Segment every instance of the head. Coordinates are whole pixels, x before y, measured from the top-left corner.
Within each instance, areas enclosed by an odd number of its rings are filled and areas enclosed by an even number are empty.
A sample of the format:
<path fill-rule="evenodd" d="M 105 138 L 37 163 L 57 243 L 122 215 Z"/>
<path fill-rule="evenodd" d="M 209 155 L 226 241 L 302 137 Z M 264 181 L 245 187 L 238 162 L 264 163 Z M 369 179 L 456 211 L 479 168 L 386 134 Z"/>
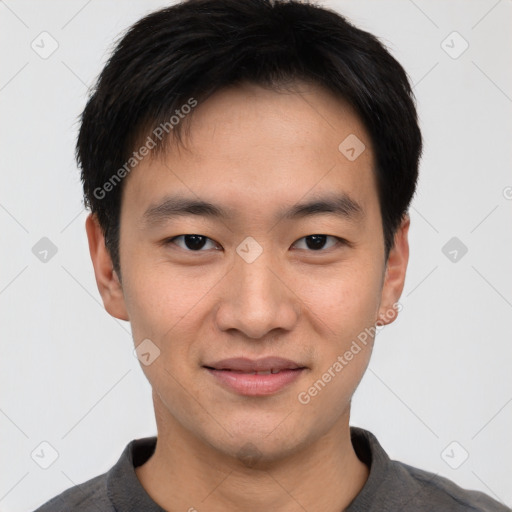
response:
<path fill-rule="evenodd" d="M 106 309 L 114 316 L 131 322 L 135 345 L 150 339 L 151 364 L 142 366 L 152 386 L 159 421 L 223 453 L 236 455 L 248 442 L 267 458 L 276 458 L 311 443 L 348 418 L 350 400 L 368 364 L 376 325 L 394 320 L 408 262 L 408 208 L 416 187 L 421 141 L 411 89 L 404 70 L 375 37 L 354 27 L 337 13 L 307 3 L 260 0 L 188 1 L 156 12 L 139 21 L 123 36 L 101 74 L 83 113 L 77 148 L 87 206 L 91 208 L 87 229 L 96 278 Z M 290 359 L 303 369 L 298 378 L 277 392 L 255 396 L 240 395 L 220 384 L 208 369 L 221 360 L 234 357 L 257 359 L 268 356 Z"/>

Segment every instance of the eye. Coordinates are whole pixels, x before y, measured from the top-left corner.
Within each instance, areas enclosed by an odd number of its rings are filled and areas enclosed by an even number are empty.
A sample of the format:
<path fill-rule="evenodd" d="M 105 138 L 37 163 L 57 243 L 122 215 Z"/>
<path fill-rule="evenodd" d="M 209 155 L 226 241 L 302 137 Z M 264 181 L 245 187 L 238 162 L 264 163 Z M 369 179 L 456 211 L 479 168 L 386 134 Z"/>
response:
<path fill-rule="evenodd" d="M 211 239 L 205 236 L 197 234 L 180 235 L 166 240 L 167 244 L 171 243 L 189 252 L 203 252 L 209 249 L 219 249 L 218 244 Z M 315 251 L 317 252 L 331 248 L 343 243 L 343 239 L 331 235 L 313 234 L 302 238 L 295 242 L 294 247 L 303 250 Z"/>
<path fill-rule="evenodd" d="M 213 248 L 214 249 L 218 248 L 218 245 L 212 240 L 202 235 L 194 234 L 187 234 L 183 235 L 177 236 L 167 240 L 166 243 L 172 243 L 185 250 L 193 252 L 200 252 L 204 249 L 205 250 Z M 214 247 L 207 247 L 209 243 Z"/>
<path fill-rule="evenodd" d="M 330 235 L 314 234 L 302 238 L 295 242 L 294 247 L 301 249 L 308 249 L 314 251 L 320 251 L 323 249 L 330 249 L 338 244 L 342 244 L 343 240 L 339 238 Z M 301 245 L 302 243 L 302 247 L 297 247 Z"/>

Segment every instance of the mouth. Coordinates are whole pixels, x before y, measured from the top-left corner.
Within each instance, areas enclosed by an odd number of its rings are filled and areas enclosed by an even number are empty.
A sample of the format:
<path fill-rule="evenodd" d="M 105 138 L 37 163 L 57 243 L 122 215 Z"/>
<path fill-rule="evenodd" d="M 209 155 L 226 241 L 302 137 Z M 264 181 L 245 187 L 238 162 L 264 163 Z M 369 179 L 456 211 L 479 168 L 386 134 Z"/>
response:
<path fill-rule="evenodd" d="M 251 375 L 263 375 L 276 374 L 281 372 L 282 371 L 287 371 L 284 369 L 275 369 L 273 368 L 269 370 L 257 371 L 249 372 L 238 370 L 228 369 L 224 368 L 220 369 L 215 368 L 206 366 L 207 369 L 221 371 L 225 371 L 242 374 Z"/>
<path fill-rule="evenodd" d="M 266 396 L 274 394 L 288 386 L 298 378 L 308 368 L 298 363 L 287 359 L 272 357 L 255 360 L 244 358 L 231 358 L 207 364 L 203 366 L 215 380 L 219 384 L 224 388 L 241 395 L 252 396 Z"/>

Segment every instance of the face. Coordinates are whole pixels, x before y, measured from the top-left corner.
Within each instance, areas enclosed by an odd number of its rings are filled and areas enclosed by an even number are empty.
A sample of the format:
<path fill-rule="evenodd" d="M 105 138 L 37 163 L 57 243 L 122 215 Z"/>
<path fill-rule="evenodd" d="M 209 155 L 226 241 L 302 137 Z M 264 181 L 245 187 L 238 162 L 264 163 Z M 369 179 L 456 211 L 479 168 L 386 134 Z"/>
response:
<path fill-rule="evenodd" d="M 403 223 L 386 264 L 371 142 L 367 133 L 351 108 L 320 87 L 298 83 L 296 92 L 274 92 L 250 84 L 222 90 L 195 109 L 185 147 L 173 147 L 160 160 L 145 158 L 125 180 L 122 201 L 120 245 L 121 286 L 112 271 L 97 224 L 91 216 L 87 225 L 96 275 L 106 308 L 113 316 L 130 320 L 136 346 L 145 340 L 146 363 L 141 366 L 152 386 L 158 424 L 225 454 L 237 456 L 251 445 L 265 459 L 277 459 L 309 445 L 348 422 L 350 400 L 369 362 L 375 322 L 388 323 L 397 313 L 392 307 L 401 294 L 407 261 L 407 222 Z M 358 138 L 366 148 L 354 159 L 362 146 L 353 146 Z M 340 143 L 350 136 L 348 147 Z"/>

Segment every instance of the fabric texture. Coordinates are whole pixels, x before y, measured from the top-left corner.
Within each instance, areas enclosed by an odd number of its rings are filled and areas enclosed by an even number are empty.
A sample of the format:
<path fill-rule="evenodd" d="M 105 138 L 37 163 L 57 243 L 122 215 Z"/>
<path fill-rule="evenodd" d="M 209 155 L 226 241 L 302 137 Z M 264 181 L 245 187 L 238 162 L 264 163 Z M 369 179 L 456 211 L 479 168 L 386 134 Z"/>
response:
<path fill-rule="evenodd" d="M 363 488 L 344 512 L 393 512 L 400 511 L 423 512 L 511 512 L 512 510 L 481 492 L 465 490 L 447 479 L 390 459 L 373 434 L 357 427 L 351 427 L 352 442 L 358 457 L 371 468 L 369 477 Z M 151 499 L 142 486 L 135 473 L 135 468 L 148 460 L 154 452 L 156 444 L 156 436 L 131 441 L 126 447 L 118 461 L 109 471 L 86 482 L 65 491 L 38 508 L 35 512 L 67 512 L 71 510 L 79 512 L 167 512 Z"/>

